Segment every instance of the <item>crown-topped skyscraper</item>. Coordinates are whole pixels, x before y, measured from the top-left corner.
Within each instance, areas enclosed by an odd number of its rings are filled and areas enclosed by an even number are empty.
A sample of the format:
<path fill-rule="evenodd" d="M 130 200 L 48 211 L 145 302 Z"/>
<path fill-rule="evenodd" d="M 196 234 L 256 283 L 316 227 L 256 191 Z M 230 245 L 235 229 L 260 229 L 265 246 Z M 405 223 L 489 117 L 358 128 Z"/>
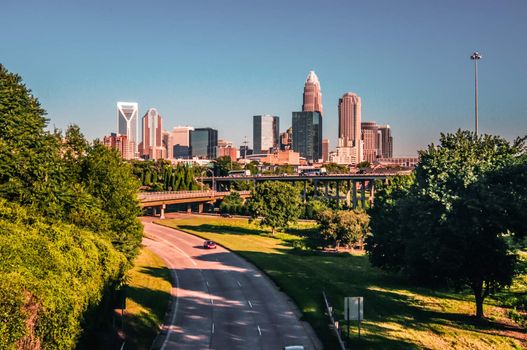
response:
<path fill-rule="evenodd" d="M 319 112 L 322 116 L 323 112 L 322 97 L 320 83 L 317 76 L 314 71 L 310 71 L 306 80 L 304 88 L 303 101 L 302 111 L 307 112 Z"/>

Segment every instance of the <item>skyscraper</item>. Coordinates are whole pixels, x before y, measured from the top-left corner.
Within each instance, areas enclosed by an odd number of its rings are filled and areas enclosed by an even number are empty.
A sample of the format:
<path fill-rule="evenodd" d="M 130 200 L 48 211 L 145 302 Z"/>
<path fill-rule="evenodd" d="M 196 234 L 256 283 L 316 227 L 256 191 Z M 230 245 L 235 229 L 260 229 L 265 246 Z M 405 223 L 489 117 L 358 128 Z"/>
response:
<path fill-rule="evenodd" d="M 147 159 L 155 159 L 166 158 L 165 149 L 162 142 L 162 119 L 156 108 L 150 108 L 142 119 L 142 138 L 141 157 Z"/>
<path fill-rule="evenodd" d="M 253 117 L 253 149 L 255 154 L 269 153 L 271 149 L 279 149 L 279 117 L 270 115 L 257 115 Z"/>
<path fill-rule="evenodd" d="M 192 157 L 196 157 L 202 159 L 216 159 L 216 150 L 218 143 L 218 133 L 216 129 L 208 128 L 196 128 L 190 132 L 190 152 Z"/>
<path fill-rule="evenodd" d="M 319 112 L 322 117 L 323 113 L 322 96 L 321 90 L 320 83 L 317 76 L 314 71 L 310 71 L 306 80 L 304 88 L 303 98 L 303 102 L 302 111 L 307 112 Z"/>
<path fill-rule="evenodd" d="M 379 147 L 379 138 L 378 125 L 374 122 L 362 122 L 361 124 L 363 145 L 363 159 L 368 162 L 373 163 L 377 160 Z"/>
<path fill-rule="evenodd" d="M 190 132 L 195 128 L 188 126 L 178 126 L 173 128 L 169 135 L 168 140 L 167 146 L 168 150 L 168 158 L 184 159 L 188 159 L 191 155 L 190 154 Z"/>
<path fill-rule="evenodd" d="M 126 136 L 129 143 L 130 143 L 130 147 L 133 157 L 137 157 L 138 153 L 138 103 L 134 102 L 117 102 L 118 134 Z"/>
<path fill-rule="evenodd" d="M 389 125 L 381 125 L 380 127 L 379 125 L 380 139 L 380 155 L 384 158 L 393 158 L 393 138 L 391 134 L 391 129 Z"/>
<path fill-rule="evenodd" d="M 362 161 L 361 136 L 361 98 L 356 94 L 351 92 L 347 92 L 339 100 L 338 111 L 339 117 L 338 134 L 339 139 L 343 139 L 338 144 L 345 144 L 349 147 L 354 147 L 357 154 L 354 158 L 358 160 L 358 162 Z"/>
<path fill-rule="evenodd" d="M 322 160 L 323 162 L 327 162 L 329 159 L 329 139 L 323 139 L 322 142 Z"/>
<path fill-rule="evenodd" d="M 293 133 L 292 138 L 292 147 L 295 152 L 299 152 L 301 157 L 303 157 L 312 162 L 319 162 L 322 158 L 322 117 L 321 113 L 317 111 L 311 112 L 292 112 L 292 129 Z"/>

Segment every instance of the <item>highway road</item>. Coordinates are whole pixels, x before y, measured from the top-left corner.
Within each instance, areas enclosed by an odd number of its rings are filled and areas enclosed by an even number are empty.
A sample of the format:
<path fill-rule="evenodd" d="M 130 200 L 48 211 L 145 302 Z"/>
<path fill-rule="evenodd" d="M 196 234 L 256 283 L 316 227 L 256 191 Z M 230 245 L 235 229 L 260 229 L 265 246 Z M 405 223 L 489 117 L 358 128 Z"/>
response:
<path fill-rule="evenodd" d="M 158 349 L 280 349 L 289 345 L 302 345 L 307 349 L 320 349 L 321 345 L 314 332 L 308 324 L 299 320 L 300 313 L 293 303 L 258 269 L 235 254 L 219 246 L 215 249 L 202 249 L 203 239 L 149 222 L 152 218 L 143 218 L 146 236 L 143 241 L 146 246 L 164 259 L 171 272 L 173 280 L 172 300 L 167 320 L 162 332 L 155 342 L 153 348 Z"/>

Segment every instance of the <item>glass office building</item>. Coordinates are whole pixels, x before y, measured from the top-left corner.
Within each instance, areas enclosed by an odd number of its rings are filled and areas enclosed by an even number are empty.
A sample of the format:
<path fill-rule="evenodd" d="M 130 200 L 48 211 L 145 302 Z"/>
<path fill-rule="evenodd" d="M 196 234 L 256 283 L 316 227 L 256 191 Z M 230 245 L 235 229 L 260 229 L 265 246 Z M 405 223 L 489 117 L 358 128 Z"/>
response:
<path fill-rule="evenodd" d="M 217 130 L 210 128 L 198 128 L 190 131 L 190 153 L 192 157 L 196 157 L 202 159 L 209 159 L 211 160 L 216 159 L 216 150 L 218 143 L 218 134 Z"/>
<path fill-rule="evenodd" d="M 273 149 L 279 149 L 279 117 L 270 115 L 258 115 L 253 117 L 253 150 L 254 154 L 268 153 Z"/>
<path fill-rule="evenodd" d="M 295 152 L 299 152 L 300 156 L 311 162 L 319 162 L 322 158 L 322 117 L 321 113 L 314 111 L 308 112 L 292 112 L 292 147 Z"/>

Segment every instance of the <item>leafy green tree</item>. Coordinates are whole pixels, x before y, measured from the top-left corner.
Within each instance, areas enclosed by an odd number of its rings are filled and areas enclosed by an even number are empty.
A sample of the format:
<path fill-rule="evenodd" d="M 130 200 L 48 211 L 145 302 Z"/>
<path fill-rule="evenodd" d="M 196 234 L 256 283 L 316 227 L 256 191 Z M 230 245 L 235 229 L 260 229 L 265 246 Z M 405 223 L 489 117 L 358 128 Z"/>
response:
<path fill-rule="evenodd" d="M 349 170 L 348 166 L 335 163 L 329 163 L 324 165 L 328 174 L 342 174 L 349 173 Z"/>
<path fill-rule="evenodd" d="M 251 197 L 248 201 L 248 206 L 250 214 L 253 220 L 258 220 L 260 225 L 271 227 L 273 236 L 277 228 L 284 228 L 288 227 L 290 223 L 296 222 L 300 213 L 301 198 L 299 190 L 294 186 L 288 183 L 283 183 L 272 181 L 268 181 L 257 185 L 251 193 Z"/>
<path fill-rule="evenodd" d="M 362 249 L 364 246 L 364 241 L 369 231 L 369 217 L 364 211 L 358 210 L 353 210 L 349 211 L 345 210 L 340 210 L 336 211 L 330 210 L 324 210 L 318 215 L 317 220 L 320 232 L 326 243 L 326 245 L 331 244 L 335 245 L 337 251 L 341 245 L 351 246 L 356 245 Z"/>
<path fill-rule="evenodd" d="M 242 168 L 240 164 L 235 161 L 233 162 L 229 156 L 223 156 L 218 158 L 217 158 L 214 164 L 214 172 L 216 176 L 227 176 L 231 170 L 241 170 Z"/>
<path fill-rule="evenodd" d="M 238 192 L 231 192 L 229 195 L 225 196 L 220 204 L 220 212 L 224 213 L 239 214 L 242 212 L 243 206 L 243 199 Z"/>
<path fill-rule="evenodd" d="M 256 161 L 251 161 L 251 162 L 245 165 L 245 169 L 248 170 L 250 170 L 252 176 L 253 175 L 257 175 L 259 172 L 259 167 L 258 169 L 259 163 Z"/>
<path fill-rule="evenodd" d="M 454 134 L 442 134 L 438 146 L 430 145 L 427 150 L 420 152 L 420 162 L 417 167 L 414 184 L 395 183 L 379 191 L 374 208 L 370 210 L 373 236 L 368 241 L 367 247 L 372 263 L 383 268 L 400 269 L 418 280 L 444 287 L 470 288 L 474 294 L 476 302 L 476 316 L 483 317 L 483 301 L 490 293 L 510 284 L 515 270 L 516 255 L 509 251 L 505 236 L 508 232 L 521 237 L 526 227 L 518 220 L 507 220 L 509 212 L 520 216 L 523 203 L 521 199 L 526 197 L 523 171 L 520 160 L 525 158 L 524 138 L 510 143 L 499 137 L 487 135 L 479 136 L 467 131 L 459 131 Z M 502 178 L 520 183 L 507 188 L 510 183 L 502 183 Z"/>

